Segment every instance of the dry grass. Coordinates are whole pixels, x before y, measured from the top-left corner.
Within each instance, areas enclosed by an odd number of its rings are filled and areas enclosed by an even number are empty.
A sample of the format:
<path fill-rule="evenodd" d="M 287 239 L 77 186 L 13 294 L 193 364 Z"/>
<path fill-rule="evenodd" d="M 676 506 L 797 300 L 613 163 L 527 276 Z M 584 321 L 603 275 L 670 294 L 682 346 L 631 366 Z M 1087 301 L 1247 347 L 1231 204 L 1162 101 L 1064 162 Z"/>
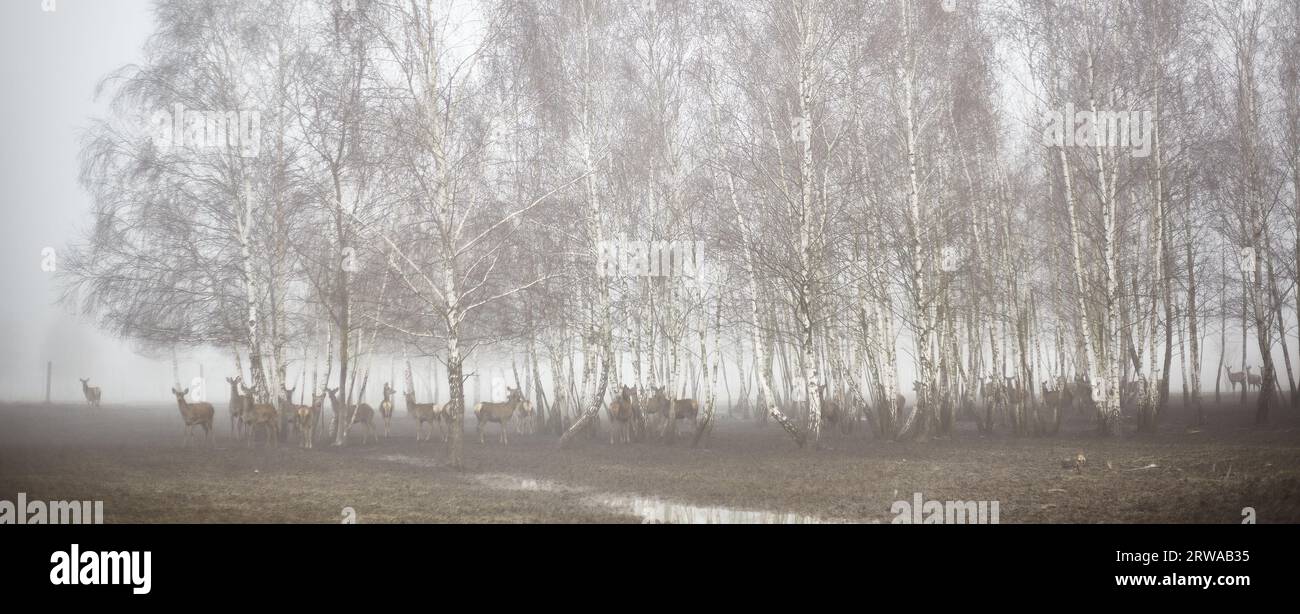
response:
<path fill-rule="evenodd" d="M 305 451 L 290 443 L 271 449 L 230 442 L 223 409 L 219 408 L 217 445 L 182 447 L 181 421 L 174 408 L 45 406 L 0 405 L 0 498 L 11 499 L 21 490 L 33 499 L 103 499 L 108 522 L 338 522 L 343 506 L 354 507 L 360 522 L 634 522 L 638 519 L 618 510 L 598 507 L 571 492 L 501 490 L 475 481 L 476 474 L 499 473 L 544 479 L 597 492 L 649 495 L 695 504 L 786 511 L 863 521 L 890 521 L 890 504 L 920 491 L 927 500 L 999 500 L 1001 522 L 1093 523 L 1180 522 L 1235 523 L 1246 505 L 1256 508 L 1259 522 L 1300 522 L 1300 432 L 1294 412 L 1282 408 L 1270 428 L 1253 429 L 1251 411 L 1227 407 L 1211 412 L 1209 427 L 1188 430 L 1185 416 L 1170 412 L 1157 435 L 1097 439 L 1084 418 L 1072 416 L 1059 436 L 1047 438 L 981 437 L 965 424 L 955 437 L 922 443 L 881 442 L 860 434 L 827 436 L 825 450 L 797 450 L 778 427 L 722 420 L 705 448 L 691 449 L 685 437 L 677 445 L 641 444 L 609 446 L 607 435 L 560 452 L 551 436 L 514 436 L 508 448 L 494 442 L 495 424 L 484 447 L 467 429 L 465 473 L 443 467 L 444 444 L 414 442 L 414 425 L 399 412 L 392 438 L 371 445 L 327 446 Z M 1062 459 L 1084 452 L 1089 464 L 1080 472 L 1061 468 Z M 381 456 L 399 456 L 415 462 L 384 461 Z"/>

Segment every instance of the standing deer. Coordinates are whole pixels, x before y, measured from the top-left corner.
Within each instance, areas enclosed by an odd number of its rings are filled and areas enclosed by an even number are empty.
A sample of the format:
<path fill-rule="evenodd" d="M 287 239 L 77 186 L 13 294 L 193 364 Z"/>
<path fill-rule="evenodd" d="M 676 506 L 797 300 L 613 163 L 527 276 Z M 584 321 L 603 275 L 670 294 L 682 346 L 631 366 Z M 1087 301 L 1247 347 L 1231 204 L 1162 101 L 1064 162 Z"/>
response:
<path fill-rule="evenodd" d="M 650 400 L 646 410 L 646 414 L 657 414 L 666 422 L 670 414 L 668 400 L 664 392 L 666 388 L 665 386 L 652 387 L 654 394 Z M 698 410 L 698 402 L 693 399 L 684 398 L 674 400 L 672 406 L 675 411 L 677 420 L 691 420 L 693 429 L 697 426 Z"/>
<path fill-rule="evenodd" d="M 241 415 L 245 405 L 245 401 L 239 387 L 242 381 L 242 375 L 238 375 L 233 378 L 227 377 L 225 378 L 230 386 L 230 397 L 229 406 L 231 430 L 232 437 L 237 434 L 236 427 L 242 428 L 243 424 Z"/>
<path fill-rule="evenodd" d="M 518 418 L 515 422 L 516 426 L 516 433 L 521 435 L 526 433 L 530 435 L 535 434 L 535 412 L 530 401 L 526 399 L 522 399 L 517 410 Z"/>
<path fill-rule="evenodd" d="M 404 396 L 408 414 L 417 419 L 417 442 L 421 441 L 425 422 L 430 422 L 428 436 L 422 440 L 427 441 L 431 440 L 434 425 L 438 426 L 442 432 L 444 444 L 446 443 L 448 434 L 445 425 L 447 420 L 445 406 L 437 403 L 416 403 L 414 391 L 405 391 Z"/>
<path fill-rule="evenodd" d="M 649 386 L 652 393 L 650 397 L 644 404 L 642 411 L 648 427 L 653 430 L 656 426 L 659 419 L 666 419 L 669 413 L 669 407 L 667 398 L 663 393 L 663 387 Z"/>
<path fill-rule="evenodd" d="M 1051 422 L 1051 434 L 1058 432 L 1062 415 L 1066 410 L 1071 402 L 1071 394 L 1062 381 L 1060 383 L 1061 387 L 1057 389 L 1049 389 L 1045 381 L 1040 384 L 1042 394 L 1043 406 L 1052 411 Z"/>
<path fill-rule="evenodd" d="M 98 387 L 92 387 L 88 385 L 89 378 L 83 379 L 79 378 L 82 384 L 84 395 L 88 404 L 94 407 L 100 407 L 101 389 Z"/>
<path fill-rule="evenodd" d="M 625 443 L 630 443 L 630 426 L 634 408 L 634 398 L 636 394 L 635 388 L 622 385 L 620 395 L 607 406 L 608 417 L 611 423 L 611 445 L 615 444 L 617 439 Z"/>
<path fill-rule="evenodd" d="M 1248 390 L 1250 386 L 1257 389 L 1262 389 L 1262 375 L 1251 373 L 1252 367 L 1248 366 L 1246 368 Z"/>
<path fill-rule="evenodd" d="M 840 402 L 829 397 L 826 392 L 827 385 L 822 383 L 819 387 L 821 393 L 820 416 L 823 424 L 832 426 L 839 425 L 843 432 L 847 432 L 848 422 L 843 420 L 844 416 Z"/>
<path fill-rule="evenodd" d="M 1238 384 L 1242 385 L 1243 389 L 1247 384 L 1247 372 L 1239 371 L 1234 373 L 1230 365 L 1225 365 L 1228 375 L 1228 379 L 1234 392 Z"/>
<path fill-rule="evenodd" d="M 1060 395 L 1059 404 L 1061 411 L 1066 411 L 1074 406 L 1074 398 L 1075 394 L 1072 386 L 1063 375 L 1058 379 Z"/>
<path fill-rule="evenodd" d="M 372 436 L 377 443 L 378 439 L 373 421 L 374 411 L 372 407 L 365 403 L 347 406 L 337 397 L 339 391 L 337 387 L 332 389 L 326 388 L 334 411 L 336 420 L 343 420 L 344 438 L 348 436 L 352 427 L 357 424 L 361 424 L 365 426 L 363 434 L 363 445 Z"/>
<path fill-rule="evenodd" d="M 477 428 L 481 444 L 486 444 L 482 430 L 484 422 L 490 423 L 495 422 L 501 425 L 500 441 L 508 446 L 508 422 L 523 401 L 522 396 L 518 388 L 507 387 L 508 393 L 506 402 L 478 402 L 474 408 L 474 414 L 477 420 Z"/>
<path fill-rule="evenodd" d="M 206 402 L 188 403 L 184 396 L 189 392 L 189 388 L 181 392 L 172 387 L 171 392 L 175 395 L 180 413 L 185 425 L 185 434 L 184 445 L 188 446 L 193 434 L 193 427 L 197 425 L 204 429 L 206 442 L 211 443 L 211 430 L 213 425 L 214 409 L 212 405 Z"/>
<path fill-rule="evenodd" d="M 249 446 L 253 446 L 258 428 L 264 428 L 268 434 L 268 442 L 273 446 L 278 446 L 278 440 L 280 425 L 280 415 L 274 405 L 265 403 L 256 403 L 255 390 L 239 384 L 245 399 L 244 408 L 241 413 L 244 424 Z"/>
<path fill-rule="evenodd" d="M 313 448 L 314 428 L 304 426 L 303 418 L 315 419 L 313 410 L 316 403 L 316 394 L 313 392 L 313 406 L 298 405 L 293 402 L 293 395 L 297 388 L 284 388 L 282 383 L 283 397 L 280 401 L 280 411 L 282 415 L 286 415 L 292 420 L 292 424 L 298 429 L 300 437 L 300 446 L 306 448 Z"/>
<path fill-rule="evenodd" d="M 295 417 L 300 431 L 300 445 L 309 449 L 314 447 L 315 429 L 319 416 L 323 409 L 324 394 L 312 393 L 312 403 L 311 407 L 299 405 L 295 406 Z"/>
<path fill-rule="evenodd" d="M 390 434 L 391 419 L 394 411 L 394 403 L 392 398 L 396 390 L 392 388 L 389 383 L 385 382 L 383 388 L 383 399 L 380 404 L 379 409 L 382 418 L 384 422 L 385 433 L 386 440 Z"/>

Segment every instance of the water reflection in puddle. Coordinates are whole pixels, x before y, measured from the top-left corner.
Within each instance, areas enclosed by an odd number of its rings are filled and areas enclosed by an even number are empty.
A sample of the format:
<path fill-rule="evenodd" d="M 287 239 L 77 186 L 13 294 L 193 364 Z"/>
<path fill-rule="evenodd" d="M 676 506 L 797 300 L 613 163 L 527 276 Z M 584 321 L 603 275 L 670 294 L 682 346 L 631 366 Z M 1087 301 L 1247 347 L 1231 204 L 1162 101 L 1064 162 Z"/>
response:
<path fill-rule="evenodd" d="M 607 507 L 628 512 L 640 518 L 645 523 L 694 524 L 812 524 L 841 523 L 845 521 L 823 519 L 815 516 L 784 512 L 734 509 L 720 506 L 700 506 L 664 500 L 656 497 L 601 495 L 593 498 Z"/>
<path fill-rule="evenodd" d="M 411 465 L 425 467 L 436 467 L 440 465 L 435 459 L 431 458 L 415 457 L 404 455 L 388 454 L 390 455 L 381 455 L 370 457 L 376 460 L 394 462 Z"/>
<path fill-rule="evenodd" d="M 812 524 L 847 523 L 847 520 L 821 518 L 816 516 L 786 512 L 736 509 L 722 506 L 700 506 L 647 496 L 605 493 L 596 492 L 588 488 L 572 486 L 553 481 L 506 474 L 480 474 L 469 477 L 472 481 L 487 487 L 500 490 L 571 494 L 579 496 L 584 504 L 636 516 L 645 523 L 696 524 Z M 421 466 L 437 466 L 436 460 L 398 455 L 384 455 L 375 459 Z"/>

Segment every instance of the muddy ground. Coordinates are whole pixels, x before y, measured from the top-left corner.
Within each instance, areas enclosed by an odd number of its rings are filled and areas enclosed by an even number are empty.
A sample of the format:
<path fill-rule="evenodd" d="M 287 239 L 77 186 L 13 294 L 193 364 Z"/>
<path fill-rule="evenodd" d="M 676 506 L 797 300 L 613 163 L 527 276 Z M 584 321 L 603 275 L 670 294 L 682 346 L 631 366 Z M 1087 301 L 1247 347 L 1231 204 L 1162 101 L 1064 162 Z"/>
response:
<path fill-rule="evenodd" d="M 687 436 L 674 445 L 639 443 L 610 446 L 607 432 L 560 451 L 551 435 L 511 435 L 508 447 L 496 442 L 497 425 L 489 427 L 488 445 L 479 445 L 470 416 L 463 472 L 445 467 L 446 446 L 440 441 L 416 443 L 414 424 L 399 407 L 392 437 L 362 445 L 357 431 L 347 447 L 246 446 L 231 439 L 225 403 L 218 403 L 215 445 L 182 447 L 182 423 L 175 407 L 0 404 L 0 499 L 14 500 L 19 491 L 32 500 L 103 500 L 106 523 L 295 523 L 340 522 L 343 507 L 352 507 L 362 523 L 459 522 L 640 522 L 648 513 L 675 521 L 748 520 L 890 522 L 892 503 L 920 492 L 926 500 L 998 501 L 1002 523 L 1240 523 L 1243 507 L 1254 507 L 1258 522 L 1300 522 L 1300 414 L 1277 407 L 1269 427 L 1253 427 L 1253 407 L 1226 402 L 1208 412 L 1208 424 L 1202 428 L 1176 406 L 1165 413 L 1158 434 L 1097 438 L 1087 417 L 1072 414 L 1055 437 L 1013 437 L 1003 429 L 991 436 L 978 435 L 972 423 L 962 423 L 954 436 L 917 444 L 873 440 L 867 432 L 827 434 L 824 450 L 798 450 L 778 426 L 721 418 L 706 445 L 692 450 Z M 1062 468 L 1062 461 L 1081 452 L 1088 461 L 1081 471 Z M 735 509 L 788 515 L 730 515 Z"/>

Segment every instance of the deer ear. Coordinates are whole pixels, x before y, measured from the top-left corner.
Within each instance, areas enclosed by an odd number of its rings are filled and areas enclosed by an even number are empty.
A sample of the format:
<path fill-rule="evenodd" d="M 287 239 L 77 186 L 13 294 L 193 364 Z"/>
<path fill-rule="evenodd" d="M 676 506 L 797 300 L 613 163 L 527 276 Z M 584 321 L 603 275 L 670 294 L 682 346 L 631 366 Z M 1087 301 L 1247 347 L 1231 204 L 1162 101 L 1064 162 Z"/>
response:
<path fill-rule="evenodd" d="M 188 388 L 179 394 L 183 395 L 187 395 L 189 391 L 189 389 Z"/>

